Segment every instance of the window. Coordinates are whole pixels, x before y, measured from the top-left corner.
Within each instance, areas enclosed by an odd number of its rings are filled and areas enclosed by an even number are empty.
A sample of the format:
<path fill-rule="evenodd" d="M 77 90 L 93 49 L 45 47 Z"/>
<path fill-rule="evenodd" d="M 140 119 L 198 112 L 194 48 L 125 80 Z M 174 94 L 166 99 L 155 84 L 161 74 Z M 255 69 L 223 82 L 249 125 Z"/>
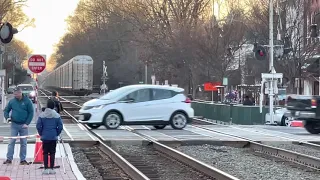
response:
<path fill-rule="evenodd" d="M 17 86 L 23 91 L 30 91 L 34 90 L 32 86 Z"/>
<path fill-rule="evenodd" d="M 163 89 L 154 89 L 152 90 L 153 100 L 157 100 L 166 99 L 173 97 L 173 93 L 174 94 L 172 91 Z"/>
<path fill-rule="evenodd" d="M 127 95 L 125 99 L 133 98 L 135 101 L 134 100 L 135 104 L 137 102 L 144 102 L 149 101 L 151 100 L 150 95 L 150 89 L 142 89 L 135 91 Z"/>
<path fill-rule="evenodd" d="M 108 100 L 112 99 L 117 98 L 123 95 L 129 91 L 133 89 L 133 87 L 121 87 L 123 88 L 119 88 L 113 91 L 109 92 L 105 95 L 104 95 L 101 97 L 99 98 L 103 100 Z"/>

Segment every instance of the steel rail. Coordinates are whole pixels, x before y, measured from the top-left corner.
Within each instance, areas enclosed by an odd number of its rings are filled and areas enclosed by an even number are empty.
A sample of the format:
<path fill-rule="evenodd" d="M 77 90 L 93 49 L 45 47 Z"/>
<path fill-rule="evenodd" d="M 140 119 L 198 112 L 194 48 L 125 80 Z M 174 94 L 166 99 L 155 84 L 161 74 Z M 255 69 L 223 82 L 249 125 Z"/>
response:
<path fill-rule="evenodd" d="M 320 158 L 315 157 L 300 153 L 289 150 L 284 149 L 267 145 L 257 142 L 253 140 L 252 139 L 229 133 L 221 132 L 221 131 L 209 128 L 203 126 L 193 125 L 195 127 L 209 131 L 227 136 L 236 138 L 248 141 L 248 145 L 250 149 L 257 151 L 261 153 L 281 158 L 294 163 L 305 166 L 312 169 L 319 170 L 320 170 Z M 308 144 L 309 147 L 313 143 L 306 142 L 302 142 Z M 316 148 L 320 145 L 314 144 Z M 228 127 L 230 126 L 223 125 L 222 126 Z M 273 137 L 278 137 L 279 139 L 278 135 Z"/>
<path fill-rule="evenodd" d="M 239 179 L 225 172 L 207 164 L 196 159 L 190 156 L 176 150 L 170 147 L 158 142 L 155 140 L 149 137 L 149 136 L 137 131 L 136 130 L 126 126 L 125 129 L 147 140 L 152 143 L 153 147 L 158 151 L 166 155 L 175 159 L 180 162 L 181 162 L 190 167 L 206 175 L 214 178 L 217 180 L 239 180 Z"/>

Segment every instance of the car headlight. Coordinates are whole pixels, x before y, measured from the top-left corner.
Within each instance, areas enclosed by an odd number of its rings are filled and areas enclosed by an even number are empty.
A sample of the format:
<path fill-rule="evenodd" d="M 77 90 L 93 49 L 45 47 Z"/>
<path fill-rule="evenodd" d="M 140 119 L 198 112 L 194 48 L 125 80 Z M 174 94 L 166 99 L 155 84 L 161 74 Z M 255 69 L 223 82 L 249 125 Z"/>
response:
<path fill-rule="evenodd" d="M 107 105 L 98 105 L 100 106 L 95 106 L 91 108 L 93 109 L 101 109 L 105 107 Z"/>
<path fill-rule="evenodd" d="M 34 96 L 33 97 L 36 95 L 35 91 L 31 91 L 33 92 L 30 92 L 30 96 Z"/>

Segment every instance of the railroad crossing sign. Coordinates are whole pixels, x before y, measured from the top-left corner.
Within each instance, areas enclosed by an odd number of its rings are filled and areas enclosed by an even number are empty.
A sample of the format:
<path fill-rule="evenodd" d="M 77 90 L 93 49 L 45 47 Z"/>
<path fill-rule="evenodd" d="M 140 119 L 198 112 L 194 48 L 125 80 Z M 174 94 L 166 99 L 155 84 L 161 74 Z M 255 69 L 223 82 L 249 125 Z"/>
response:
<path fill-rule="evenodd" d="M 108 76 L 107 71 L 107 66 L 105 65 L 105 61 L 103 61 L 103 76 L 107 76 L 106 77 Z"/>
<path fill-rule="evenodd" d="M 31 55 L 28 60 L 28 68 L 34 73 L 40 73 L 45 70 L 46 66 L 46 56 L 44 55 Z"/>

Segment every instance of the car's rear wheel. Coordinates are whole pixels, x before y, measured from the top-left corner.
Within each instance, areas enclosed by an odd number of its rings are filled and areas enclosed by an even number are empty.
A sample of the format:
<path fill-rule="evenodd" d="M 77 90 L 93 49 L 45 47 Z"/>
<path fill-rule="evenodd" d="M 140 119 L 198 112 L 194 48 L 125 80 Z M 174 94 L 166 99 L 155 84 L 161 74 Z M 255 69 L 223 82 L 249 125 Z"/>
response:
<path fill-rule="evenodd" d="M 96 129 L 100 127 L 102 125 L 98 124 L 88 124 L 89 127 L 93 129 Z"/>
<path fill-rule="evenodd" d="M 171 116 L 170 123 L 173 129 L 183 129 L 187 124 L 187 120 L 188 118 L 186 114 L 182 112 L 176 112 Z"/>
<path fill-rule="evenodd" d="M 159 129 L 163 129 L 167 126 L 165 125 L 154 125 L 154 128 Z"/>
<path fill-rule="evenodd" d="M 104 126 L 108 129 L 116 129 L 121 125 L 122 121 L 122 116 L 118 113 L 114 111 L 110 111 L 112 112 L 109 112 L 105 115 L 104 119 L 103 123 L 104 121 Z"/>

